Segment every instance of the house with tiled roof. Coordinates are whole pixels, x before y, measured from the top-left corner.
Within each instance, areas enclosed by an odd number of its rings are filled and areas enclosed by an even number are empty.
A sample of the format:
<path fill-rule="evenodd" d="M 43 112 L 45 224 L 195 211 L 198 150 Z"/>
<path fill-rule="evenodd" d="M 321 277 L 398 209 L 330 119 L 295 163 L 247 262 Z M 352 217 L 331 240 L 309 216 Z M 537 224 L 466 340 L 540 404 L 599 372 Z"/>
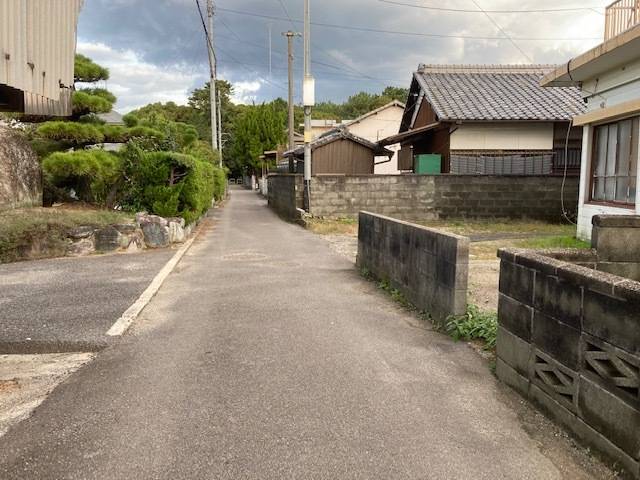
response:
<path fill-rule="evenodd" d="M 400 145 L 399 168 L 407 172 L 438 174 L 513 175 L 579 174 L 582 140 L 582 130 L 569 127 L 572 117 L 584 113 L 585 107 L 579 89 L 572 87 L 548 89 L 540 87 L 540 80 L 556 67 L 546 65 L 420 65 L 413 76 L 409 96 L 398 133 L 382 140 L 381 146 Z"/>

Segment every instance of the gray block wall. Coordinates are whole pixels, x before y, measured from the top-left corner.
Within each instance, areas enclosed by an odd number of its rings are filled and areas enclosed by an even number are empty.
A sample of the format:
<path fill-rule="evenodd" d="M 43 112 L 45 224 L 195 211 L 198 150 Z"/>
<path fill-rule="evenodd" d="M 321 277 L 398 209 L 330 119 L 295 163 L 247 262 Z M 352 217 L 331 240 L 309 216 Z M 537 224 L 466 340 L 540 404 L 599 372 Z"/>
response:
<path fill-rule="evenodd" d="M 281 216 L 287 219 L 293 219 L 297 218 L 297 209 L 303 207 L 304 184 L 303 175 L 295 174 L 272 174 L 267 177 L 268 185 L 268 203 L 271 208 Z"/>
<path fill-rule="evenodd" d="M 624 468 L 635 478 L 640 478 L 640 283 L 579 265 L 597 265 L 597 252 L 556 251 L 543 254 L 519 250 L 500 250 L 499 255 L 501 259 L 498 339 L 497 344 L 497 376 L 534 403 L 585 443 L 599 451 Z"/>
<path fill-rule="evenodd" d="M 392 287 L 402 292 L 409 301 L 421 310 L 429 313 L 436 323 L 443 323 L 449 315 L 463 315 L 466 311 L 469 253 L 469 239 L 367 212 L 360 212 L 359 217 L 358 249 L 357 264 L 359 268 L 365 269 L 378 280 L 388 280 Z"/>
<path fill-rule="evenodd" d="M 562 177 L 546 176 L 406 175 L 318 175 L 313 178 L 311 186 L 311 214 L 322 217 L 357 217 L 359 211 L 364 210 L 405 220 L 418 220 L 461 217 L 482 218 L 527 218 L 558 222 L 562 216 L 561 192 L 562 188 Z M 579 179 L 572 177 L 567 179 L 564 192 L 566 208 L 573 213 L 577 211 Z"/>
<path fill-rule="evenodd" d="M 640 216 L 599 215 L 593 217 L 592 245 L 598 252 L 598 270 L 604 271 L 635 280 L 640 281 Z"/>

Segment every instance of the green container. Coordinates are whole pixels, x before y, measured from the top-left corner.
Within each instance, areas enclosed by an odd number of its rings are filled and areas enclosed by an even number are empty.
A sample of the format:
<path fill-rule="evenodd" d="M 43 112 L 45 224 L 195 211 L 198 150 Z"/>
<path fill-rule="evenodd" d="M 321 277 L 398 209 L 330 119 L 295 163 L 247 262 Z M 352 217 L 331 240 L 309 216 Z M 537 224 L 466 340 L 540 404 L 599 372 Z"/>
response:
<path fill-rule="evenodd" d="M 414 163 L 415 168 L 414 170 L 416 174 L 440 175 L 442 171 L 442 156 L 439 154 L 421 154 L 415 156 Z"/>

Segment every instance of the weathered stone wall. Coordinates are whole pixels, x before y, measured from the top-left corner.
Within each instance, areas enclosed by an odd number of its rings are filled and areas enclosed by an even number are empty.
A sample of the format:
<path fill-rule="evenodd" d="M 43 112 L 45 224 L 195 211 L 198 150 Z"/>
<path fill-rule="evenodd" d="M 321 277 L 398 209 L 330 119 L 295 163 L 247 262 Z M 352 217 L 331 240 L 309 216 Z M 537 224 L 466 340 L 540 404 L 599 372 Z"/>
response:
<path fill-rule="evenodd" d="M 311 185 L 311 214 L 324 217 L 356 217 L 359 211 L 364 210 L 405 220 L 415 220 L 462 217 L 482 217 L 527 218 L 560 222 L 562 215 L 561 194 L 562 178 L 553 176 L 529 176 L 417 175 L 361 175 L 355 176 L 321 175 L 313 178 Z M 578 178 L 568 178 L 565 187 L 565 206 L 572 213 L 576 213 L 578 200 Z"/>
<path fill-rule="evenodd" d="M 584 442 L 603 453 L 632 473 L 635 478 L 640 478 L 640 302 L 640 283 L 586 267 L 599 264 L 595 251 L 559 251 L 542 254 L 516 250 L 500 250 L 501 259 L 497 372 L 498 377 L 529 399 Z"/>
<path fill-rule="evenodd" d="M 41 168 L 36 154 L 20 133 L 0 125 L 0 209 L 42 206 L 42 177 Z"/>
<path fill-rule="evenodd" d="M 592 246 L 598 251 L 598 270 L 604 271 L 635 280 L 640 282 L 640 216 L 631 216 L 601 215 L 593 217 Z"/>
<path fill-rule="evenodd" d="M 359 268 L 365 269 L 377 279 L 389 281 L 393 287 L 401 291 L 416 307 L 429 313 L 437 323 L 443 323 L 448 316 L 464 314 L 466 310 L 469 254 L 469 239 L 367 212 L 360 212 L 359 219 L 358 250 L 357 263 Z"/>
<path fill-rule="evenodd" d="M 268 176 L 268 203 L 271 208 L 284 218 L 293 219 L 297 217 L 297 208 L 303 208 L 304 184 L 303 176 L 298 174 L 272 174 Z"/>

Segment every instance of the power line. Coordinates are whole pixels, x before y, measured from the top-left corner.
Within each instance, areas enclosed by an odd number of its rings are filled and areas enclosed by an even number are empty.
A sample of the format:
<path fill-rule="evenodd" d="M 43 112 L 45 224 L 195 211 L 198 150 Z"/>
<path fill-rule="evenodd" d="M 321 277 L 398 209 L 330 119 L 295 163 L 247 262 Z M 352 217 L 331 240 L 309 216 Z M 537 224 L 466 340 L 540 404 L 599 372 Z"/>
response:
<path fill-rule="evenodd" d="M 294 32 L 296 30 L 296 26 L 287 9 L 285 4 L 283 0 L 278 0 L 279 3 L 285 15 L 291 24 L 293 28 Z"/>
<path fill-rule="evenodd" d="M 603 14 L 597 10 L 605 7 L 595 6 L 590 7 L 574 7 L 539 9 L 507 10 L 484 10 L 485 13 L 511 14 L 530 13 L 556 13 L 582 11 L 591 11 L 599 14 Z M 478 10 L 462 9 L 424 5 L 406 3 L 392 0 L 378 0 L 379 2 L 393 5 L 402 6 L 436 11 L 466 13 L 480 13 Z"/>
<path fill-rule="evenodd" d="M 432 33 L 414 32 L 380 29 L 369 27 L 351 26 L 320 22 L 312 22 L 312 25 L 322 27 L 352 31 L 400 35 L 414 37 L 441 38 L 448 38 L 474 40 L 509 40 L 504 37 L 488 36 L 464 35 L 438 34 Z M 601 40 L 601 37 L 584 37 L 580 38 L 554 37 L 519 37 L 513 39 L 521 41 L 578 41 Z M 271 15 L 260 14 L 219 7 L 218 10 L 234 14 L 266 19 L 284 21 L 288 21 L 287 18 Z M 295 19 L 294 22 L 299 23 L 303 21 Z"/>
<path fill-rule="evenodd" d="M 529 63 L 534 63 L 530 56 L 527 55 L 521 48 L 506 32 L 480 5 L 476 0 L 471 0 L 476 6 L 493 24 L 512 44 L 525 58 Z"/>

